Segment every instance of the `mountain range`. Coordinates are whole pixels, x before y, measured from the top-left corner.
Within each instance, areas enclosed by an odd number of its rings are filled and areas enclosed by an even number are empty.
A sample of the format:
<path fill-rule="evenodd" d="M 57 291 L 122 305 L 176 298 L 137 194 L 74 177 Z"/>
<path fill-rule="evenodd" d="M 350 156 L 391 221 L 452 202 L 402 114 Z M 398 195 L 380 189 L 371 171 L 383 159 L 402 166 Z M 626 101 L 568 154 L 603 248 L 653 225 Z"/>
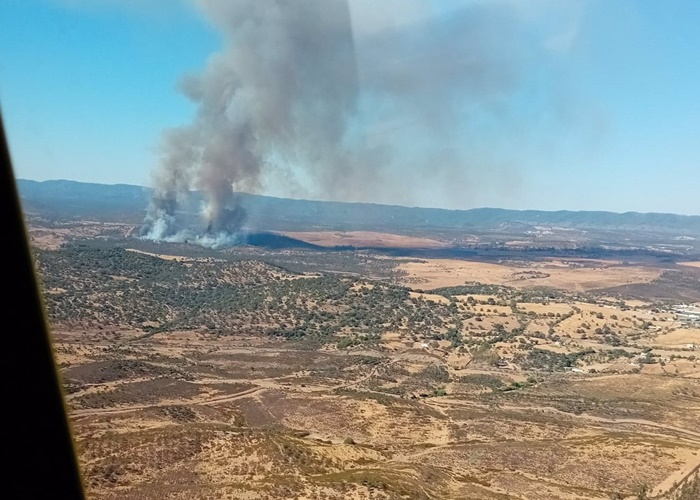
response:
<path fill-rule="evenodd" d="M 465 210 L 455 210 L 375 204 L 301 200 L 240 193 L 237 200 L 248 211 L 248 224 L 260 230 L 297 231 L 320 230 L 347 231 L 379 231 L 418 234 L 441 232 L 454 233 L 543 235 L 557 233 L 584 234 L 594 232 L 616 235 L 628 232 L 651 235 L 664 235 L 664 240 L 682 242 L 700 241 L 700 216 L 636 212 L 618 213 L 599 211 L 567 211 L 511 210 L 495 208 L 480 208 Z M 151 188 L 124 184 L 109 185 L 63 180 L 37 181 L 18 179 L 18 188 L 23 206 L 27 213 L 54 217 L 77 218 L 95 217 L 105 220 L 137 223 L 142 220 L 151 196 Z M 194 216 L 202 200 L 200 193 L 192 192 L 190 203 L 183 209 Z"/>

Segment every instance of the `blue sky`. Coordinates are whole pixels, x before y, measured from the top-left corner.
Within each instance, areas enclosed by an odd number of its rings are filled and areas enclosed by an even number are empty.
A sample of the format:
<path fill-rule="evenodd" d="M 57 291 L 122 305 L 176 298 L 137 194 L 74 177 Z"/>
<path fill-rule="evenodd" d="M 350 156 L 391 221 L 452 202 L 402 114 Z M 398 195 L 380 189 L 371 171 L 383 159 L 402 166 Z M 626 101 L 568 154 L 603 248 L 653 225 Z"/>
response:
<path fill-rule="evenodd" d="M 695 0 L 546 1 L 525 2 L 493 0 L 512 10 L 519 21 L 518 42 L 532 49 L 520 61 L 517 90 L 495 105 L 508 120 L 476 120 L 456 128 L 471 129 L 459 157 L 469 164 L 464 189 L 455 190 L 451 176 L 406 173 L 400 190 L 378 190 L 371 201 L 459 208 L 490 206 L 524 209 L 642 211 L 700 214 L 700 29 L 700 3 Z M 162 130 L 190 122 L 196 107 L 176 90 L 182 75 L 202 70 L 210 56 L 222 47 L 222 35 L 187 1 L 67 0 L 5 0 L 0 8 L 0 101 L 17 177 L 41 180 L 63 178 L 94 182 L 148 184 L 159 159 L 158 147 Z M 409 29 L 427 15 L 448 17 L 471 0 L 432 2 L 386 0 L 373 9 L 366 0 L 351 0 L 360 74 L 363 69 L 362 39 L 387 29 Z M 286 195 L 283 181 L 262 188 L 263 194 Z M 365 201 L 368 197 L 359 192 L 355 199 Z"/>

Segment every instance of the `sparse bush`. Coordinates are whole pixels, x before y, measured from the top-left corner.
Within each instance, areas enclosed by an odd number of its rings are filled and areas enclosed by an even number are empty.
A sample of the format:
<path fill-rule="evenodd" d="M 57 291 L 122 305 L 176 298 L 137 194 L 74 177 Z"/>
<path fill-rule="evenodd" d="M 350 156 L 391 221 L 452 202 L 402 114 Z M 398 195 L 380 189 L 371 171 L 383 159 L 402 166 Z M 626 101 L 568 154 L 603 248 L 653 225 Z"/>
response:
<path fill-rule="evenodd" d="M 435 382 L 448 382 L 450 378 L 447 370 L 445 366 L 431 364 L 424 369 L 420 374 L 420 378 L 423 378 Z"/>
<path fill-rule="evenodd" d="M 445 396 L 448 394 L 447 393 L 444 387 L 434 388 L 433 394 L 434 396 L 439 397 Z"/>

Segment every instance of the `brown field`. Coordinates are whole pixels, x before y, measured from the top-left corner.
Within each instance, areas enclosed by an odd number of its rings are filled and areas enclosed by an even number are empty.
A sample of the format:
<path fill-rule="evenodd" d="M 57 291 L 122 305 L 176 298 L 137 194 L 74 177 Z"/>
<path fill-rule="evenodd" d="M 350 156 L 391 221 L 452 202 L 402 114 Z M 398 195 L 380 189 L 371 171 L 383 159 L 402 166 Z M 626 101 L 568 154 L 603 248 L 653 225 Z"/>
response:
<path fill-rule="evenodd" d="M 123 237 L 129 234 L 133 230 L 134 226 L 130 224 L 111 223 L 88 221 L 77 221 L 63 227 L 53 227 L 31 224 L 28 228 L 28 235 L 31 245 L 37 248 L 46 249 L 56 249 L 65 243 L 76 238 L 95 238 L 107 236 L 114 237 Z"/>
<path fill-rule="evenodd" d="M 77 342 L 75 335 L 56 333 L 57 348 L 70 389 L 68 397 L 83 469 L 92 498 L 494 498 L 608 499 L 613 492 L 632 493 L 642 483 L 659 492 L 668 492 L 685 472 L 700 464 L 700 432 L 694 424 L 700 415 L 700 386 L 688 379 L 649 375 L 588 376 L 564 375 L 533 388 L 498 395 L 480 384 L 494 381 L 525 380 L 507 369 L 481 368 L 466 355 L 461 366 L 441 349 L 415 350 L 411 347 L 357 351 L 300 351 L 287 343 L 227 337 L 215 340 L 203 334 L 173 333 L 130 343 L 128 351 L 97 335 L 94 342 Z M 446 365 L 454 381 L 447 384 L 447 397 L 404 397 L 385 392 L 386 379 L 407 381 L 435 363 Z M 116 348 L 108 361 L 102 354 Z"/>
<path fill-rule="evenodd" d="M 406 262 L 399 265 L 400 269 L 406 273 L 405 282 L 418 288 L 427 289 L 462 285 L 466 282 L 477 282 L 487 284 L 504 285 L 522 288 L 545 286 L 570 291 L 584 291 L 614 287 L 638 283 L 648 283 L 658 278 L 661 274 L 661 270 L 652 267 L 630 266 L 604 261 L 593 262 L 591 267 L 581 267 L 573 263 L 567 266 L 559 261 L 532 262 L 526 267 L 520 267 L 482 262 L 446 259 L 423 259 L 423 262 Z"/>
<path fill-rule="evenodd" d="M 413 292 L 409 292 L 409 296 L 413 298 L 420 298 L 424 300 L 427 300 L 440 303 L 449 304 L 449 299 L 443 296 L 434 294 L 423 293 Z"/>
<path fill-rule="evenodd" d="M 663 333 L 650 339 L 650 343 L 661 346 L 669 346 L 679 348 L 683 348 L 690 344 L 694 344 L 700 346 L 700 328 L 689 328 L 687 329 L 676 329 L 667 333 Z"/>
<path fill-rule="evenodd" d="M 700 268 L 700 261 L 694 261 L 692 262 L 684 262 L 678 263 L 681 265 L 693 267 Z"/>
<path fill-rule="evenodd" d="M 551 303 L 547 304 L 535 303 L 522 303 L 518 306 L 527 313 L 531 311 L 537 314 L 543 314 L 554 313 L 565 314 L 573 310 L 569 304 L 561 303 Z"/>
<path fill-rule="evenodd" d="M 285 232 L 279 233 L 286 236 L 324 247 L 347 246 L 381 248 L 420 248 L 429 249 L 444 248 L 449 246 L 448 244 L 432 239 L 366 231 L 331 232 L 323 231 L 317 232 Z"/>
<path fill-rule="evenodd" d="M 78 246 L 56 250 L 61 232 L 49 231 L 37 256 L 48 287 L 44 296 L 52 323 L 54 344 L 89 499 L 290 499 L 631 500 L 692 500 L 700 460 L 700 329 L 681 322 L 670 299 L 622 294 L 617 287 L 644 285 L 653 292 L 666 268 L 607 260 L 578 259 L 510 260 L 499 263 L 443 259 L 395 259 L 370 253 L 257 250 L 236 259 L 173 255 L 178 249 L 167 251 Z M 333 233 L 284 233 L 319 245 L 392 246 L 439 248 L 439 241 L 363 232 Z M 670 266 L 674 274 L 662 283 L 661 291 L 698 288 L 697 271 Z M 316 259 L 327 259 L 317 268 L 307 266 Z M 470 284 L 454 291 L 433 289 Z"/>
<path fill-rule="evenodd" d="M 475 342 L 456 350 L 447 339 L 437 341 L 403 329 L 382 335 L 380 343 L 367 347 L 310 349 L 296 343 L 243 335 L 216 337 L 196 331 L 162 333 L 144 338 L 130 330 L 116 336 L 97 331 L 57 330 L 55 338 L 88 490 L 94 498 L 275 498 L 582 499 L 635 498 L 642 485 L 657 498 L 671 499 L 700 466 L 700 365 L 685 344 L 700 341 L 700 330 L 681 328 L 668 312 L 651 312 L 649 303 L 631 301 L 624 310 L 603 296 L 598 304 L 569 299 L 544 303 L 519 301 L 514 310 L 492 294 L 454 296 L 457 309 L 479 314 L 463 322 L 464 334 L 474 339 L 485 338 L 499 326 L 510 332 L 528 318 L 527 329 L 515 338 L 494 343 L 485 354 Z M 521 365 L 522 345 L 534 342 L 541 351 L 562 357 L 586 348 L 599 352 L 578 370 L 550 374 Z M 607 356 L 614 349 L 595 338 L 594 329 L 611 325 L 621 338 L 636 339 L 642 322 L 651 326 L 627 350 L 632 358 Z M 453 303 L 443 295 L 409 292 L 410 300 L 445 306 Z M 650 345 L 663 364 L 629 362 Z M 352 289 L 359 294 L 375 289 L 378 285 L 356 283 Z M 553 328 L 561 337 L 544 337 Z"/>
<path fill-rule="evenodd" d="M 136 249 L 131 248 L 127 248 L 126 251 L 132 252 L 155 257 L 165 260 L 171 260 L 181 262 L 223 262 L 223 259 L 216 259 L 209 257 L 203 257 L 197 258 L 175 255 L 162 254 L 144 251 Z"/>

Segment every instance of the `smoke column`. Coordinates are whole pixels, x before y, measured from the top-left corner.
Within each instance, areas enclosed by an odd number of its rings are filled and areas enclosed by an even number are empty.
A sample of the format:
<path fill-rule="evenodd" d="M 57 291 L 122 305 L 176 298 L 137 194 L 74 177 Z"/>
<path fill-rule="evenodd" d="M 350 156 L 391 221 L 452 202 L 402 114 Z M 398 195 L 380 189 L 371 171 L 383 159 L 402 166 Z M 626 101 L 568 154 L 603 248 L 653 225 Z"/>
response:
<path fill-rule="evenodd" d="M 211 56 L 200 74 L 183 77 L 179 90 L 196 104 L 197 113 L 191 124 L 164 132 L 161 163 L 154 175 L 154 194 L 140 235 L 153 240 L 189 241 L 213 247 L 235 242 L 247 217 L 234 193 L 262 191 L 270 178 L 292 190 L 305 182 L 303 189 L 323 198 L 355 201 L 420 200 L 420 193 L 438 187 L 447 199 L 465 199 L 474 183 L 484 185 L 484 172 L 508 182 L 513 176 L 498 174 L 487 134 L 518 128 L 508 106 L 522 97 L 522 70 L 543 50 L 540 41 L 528 45 L 523 22 L 508 2 L 465 2 L 445 15 L 426 15 L 440 3 L 426 0 L 385 1 L 395 6 L 380 16 L 373 2 L 365 0 L 323 0 L 197 0 L 194 5 L 223 36 L 223 49 Z M 193 188 L 203 195 L 200 229 L 186 229 L 179 215 Z M 407 14 L 416 14 L 402 24 L 393 21 Z"/>
<path fill-rule="evenodd" d="M 170 131 L 165 135 L 162 162 L 155 176 L 155 192 L 142 233 L 147 238 L 180 240 L 188 236 L 181 234 L 176 211 L 193 187 L 204 194 L 203 221 L 209 235 L 236 235 L 245 219 L 245 211 L 235 203 L 234 191 L 254 191 L 258 189 L 261 172 L 275 161 L 291 161 L 320 169 L 320 165 L 343 169 L 347 166 L 347 147 L 349 120 L 357 111 L 358 90 L 351 26 L 348 8 L 344 0 L 267 1 L 249 0 L 226 1 L 200 1 L 199 8 L 221 29 L 226 41 L 226 48 L 212 57 L 201 75 L 185 77 L 181 85 L 182 90 L 198 107 L 196 119 L 191 125 Z"/>

